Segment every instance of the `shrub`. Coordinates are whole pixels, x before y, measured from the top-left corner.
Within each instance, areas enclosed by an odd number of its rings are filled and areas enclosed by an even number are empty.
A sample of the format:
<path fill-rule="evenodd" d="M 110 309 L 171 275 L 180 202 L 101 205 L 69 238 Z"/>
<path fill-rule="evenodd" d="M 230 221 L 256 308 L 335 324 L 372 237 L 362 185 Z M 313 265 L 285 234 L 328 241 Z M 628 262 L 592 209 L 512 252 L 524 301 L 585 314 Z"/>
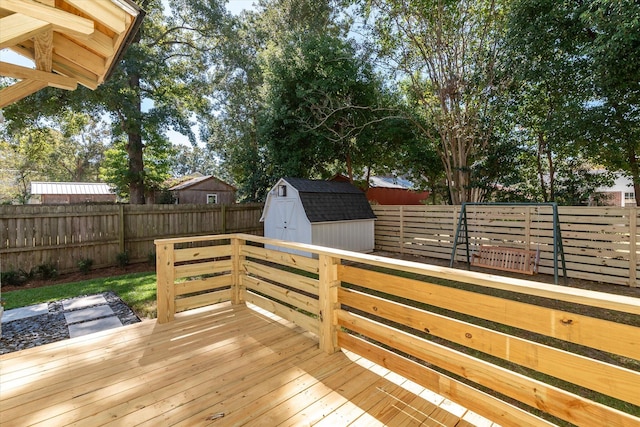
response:
<path fill-rule="evenodd" d="M 14 286 L 20 286 L 24 284 L 31 276 L 31 275 L 21 269 L 19 270 L 8 270 L 0 273 L 0 283 L 7 285 Z"/>
<path fill-rule="evenodd" d="M 58 276 L 58 272 L 56 264 L 52 262 L 47 262 L 49 263 L 44 263 L 37 266 L 32 270 L 32 274 L 36 277 L 46 280 L 55 278 Z"/>
<path fill-rule="evenodd" d="M 90 258 L 83 258 L 78 261 L 78 267 L 81 272 L 85 274 L 88 274 L 91 269 L 92 266 L 94 261 Z"/>
<path fill-rule="evenodd" d="M 122 268 L 126 267 L 130 262 L 129 255 L 127 251 L 123 252 L 121 252 L 116 255 L 116 261 L 118 266 Z"/>

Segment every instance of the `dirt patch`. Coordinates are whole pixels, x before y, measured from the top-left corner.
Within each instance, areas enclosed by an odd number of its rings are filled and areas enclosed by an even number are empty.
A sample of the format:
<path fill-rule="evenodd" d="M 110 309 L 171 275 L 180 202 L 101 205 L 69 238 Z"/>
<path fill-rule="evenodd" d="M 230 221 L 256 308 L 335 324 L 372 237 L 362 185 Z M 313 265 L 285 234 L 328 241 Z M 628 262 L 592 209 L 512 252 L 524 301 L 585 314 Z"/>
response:
<path fill-rule="evenodd" d="M 155 267 L 145 263 L 137 263 L 121 267 L 116 266 L 112 267 L 93 269 L 86 273 L 80 272 L 76 272 L 61 274 L 54 278 L 50 279 L 39 279 L 35 278 L 29 279 L 23 284 L 16 286 L 2 284 L 2 292 L 8 292 L 13 290 L 30 289 L 59 284 L 66 283 L 117 276 L 134 273 L 145 272 L 151 272 L 155 271 Z"/>

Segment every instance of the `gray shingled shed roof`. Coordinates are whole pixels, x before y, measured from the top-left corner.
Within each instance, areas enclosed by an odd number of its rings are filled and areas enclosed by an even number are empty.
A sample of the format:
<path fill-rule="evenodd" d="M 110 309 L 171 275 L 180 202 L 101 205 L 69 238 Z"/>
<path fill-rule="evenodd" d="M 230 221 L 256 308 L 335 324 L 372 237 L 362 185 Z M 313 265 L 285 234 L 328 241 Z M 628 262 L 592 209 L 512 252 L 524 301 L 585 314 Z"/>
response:
<path fill-rule="evenodd" d="M 297 190 L 306 213 L 307 217 L 311 223 L 321 222 L 372 219 L 376 218 L 364 193 L 350 183 L 296 178 L 285 178 L 283 179 Z"/>

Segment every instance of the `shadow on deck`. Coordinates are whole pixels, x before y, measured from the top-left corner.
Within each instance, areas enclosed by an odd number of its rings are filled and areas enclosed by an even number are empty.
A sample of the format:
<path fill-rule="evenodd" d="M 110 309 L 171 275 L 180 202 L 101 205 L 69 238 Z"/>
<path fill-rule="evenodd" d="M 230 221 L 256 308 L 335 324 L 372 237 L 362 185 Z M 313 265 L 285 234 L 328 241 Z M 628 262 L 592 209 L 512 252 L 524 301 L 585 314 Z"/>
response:
<path fill-rule="evenodd" d="M 224 303 L 178 314 L 175 321 L 165 324 L 150 321 L 0 356 L 0 399 L 1 403 L 0 426 L 46 425 L 170 425 L 259 425 L 394 426 L 421 425 L 448 426 L 493 425 L 489 421 L 384 368 L 348 352 L 339 352 L 329 355 L 320 350 L 313 336 L 291 323 L 254 307 Z"/>

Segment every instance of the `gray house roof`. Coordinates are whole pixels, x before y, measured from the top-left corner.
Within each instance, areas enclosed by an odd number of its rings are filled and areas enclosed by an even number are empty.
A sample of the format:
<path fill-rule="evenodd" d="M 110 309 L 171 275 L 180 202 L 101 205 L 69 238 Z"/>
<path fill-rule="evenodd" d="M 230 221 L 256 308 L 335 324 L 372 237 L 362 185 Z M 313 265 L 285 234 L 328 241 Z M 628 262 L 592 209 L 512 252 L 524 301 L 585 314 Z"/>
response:
<path fill-rule="evenodd" d="M 195 185 L 204 181 L 211 180 L 209 179 L 215 180 L 222 184 L 226 186 L 231 190 L 236 191 L 235 187 L 219 179 L 212 175 L 208 175 L 204 176 L 198 176 L 187 180 L 181 183 L 175 185 L 169 188 L 170 191 L 181 190 Z"/>
<path fill-rule="evenodd" d="M 370 219 L 376 218 L 364 193 L 352 184 L 344 182 L 288 178 L 282 178 L 297 190 L 306 213 L 307 217 L 311 223 L 318 222 L 340 221 Z"/>

